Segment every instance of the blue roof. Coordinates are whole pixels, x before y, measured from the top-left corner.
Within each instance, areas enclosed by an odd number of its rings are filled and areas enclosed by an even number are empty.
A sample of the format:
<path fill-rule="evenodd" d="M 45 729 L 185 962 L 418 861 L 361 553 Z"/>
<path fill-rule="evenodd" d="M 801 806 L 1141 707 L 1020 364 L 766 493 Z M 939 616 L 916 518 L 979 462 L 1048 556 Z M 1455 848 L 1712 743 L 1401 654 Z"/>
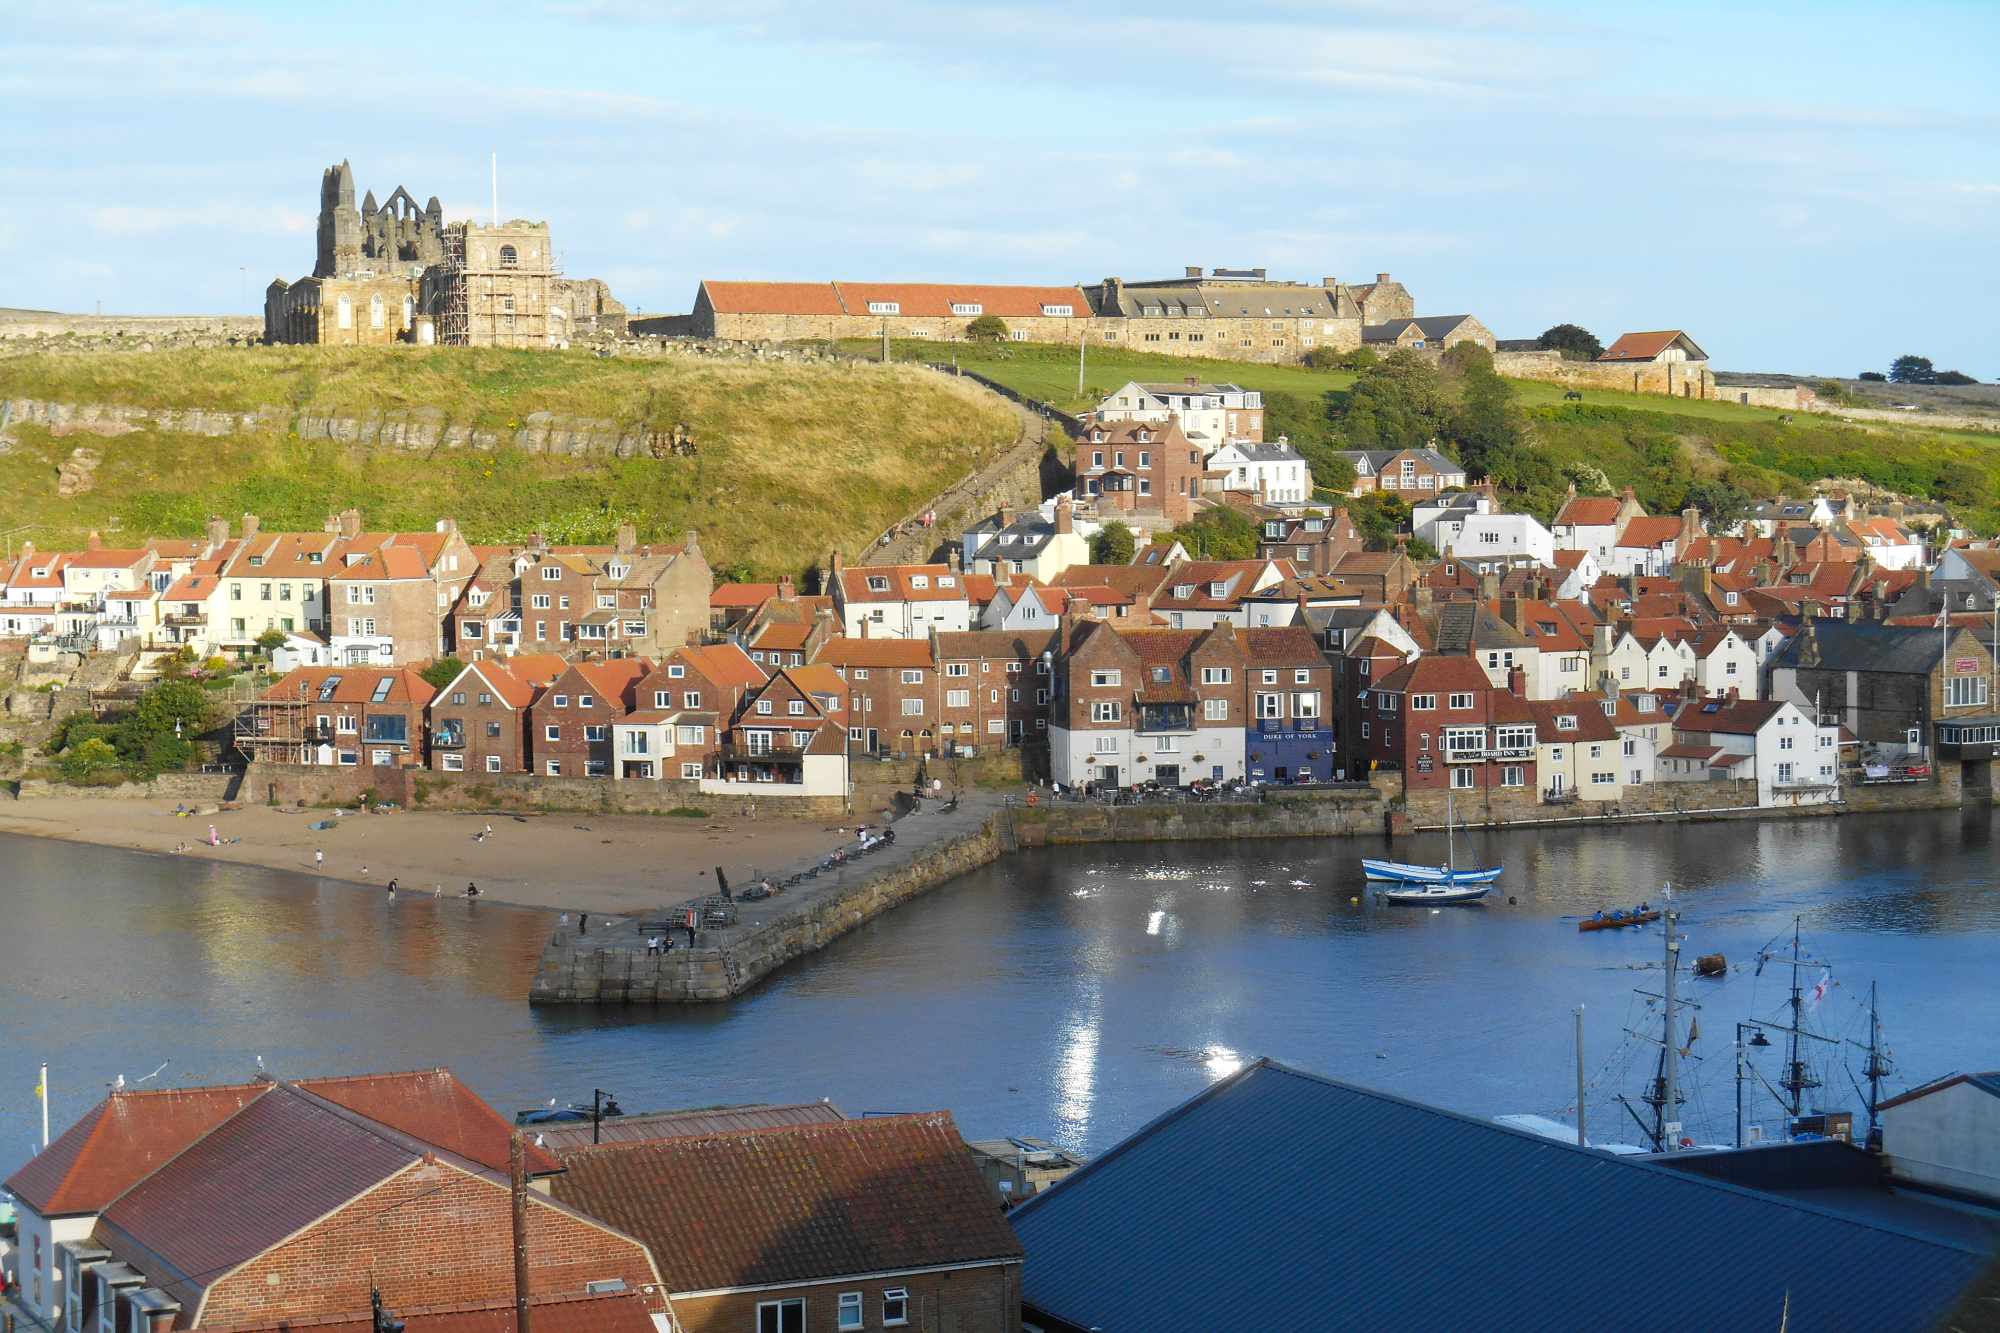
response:
<path fill-rule="evenodd" d="M 1027 1251 L 1022 1294 L 1031 1320 L 1114 1333 L 1241 1328 L 1493 1328 L 1663 1330 L 1776 1330 L 1789 1296 L 1791 1328 L 1927 1328 L 1949 1309 L 1990 1260 L 1987 1248 L 1850 1217 L 1640 1160 L 1624 1159 L 1260 1061 L 1173 1110 L 1009 1216 Z"/>

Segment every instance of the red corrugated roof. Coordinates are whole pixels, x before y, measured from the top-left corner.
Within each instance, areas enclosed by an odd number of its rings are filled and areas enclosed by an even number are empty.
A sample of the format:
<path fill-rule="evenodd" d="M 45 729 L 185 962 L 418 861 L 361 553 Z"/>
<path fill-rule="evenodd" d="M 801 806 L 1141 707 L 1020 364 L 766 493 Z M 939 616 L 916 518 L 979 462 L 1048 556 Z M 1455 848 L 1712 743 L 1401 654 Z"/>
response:
<path fill-rule="evenodd" d="M 1022 1258 L 1022 1249 L 947 1112 L 681 1137 L 656 1143 L 602 1145 L 563 1155 L 567 1171 L 552 1181 L 553 1197 L 643 1241 L 653 1253 L 669 1292 L 683 1292 Z"/>
<path fill-rule="evenodd" d="M 1629 333 L 1621 336 L 1599 356 L 1598 361 L 1651 361 L 1685 335 L 1680 329 Z M 1688 339 L 1693 356 L 1705 358 L 1705 354 Z"/>
<path fill-rule="evenodd" d="M 269 1089 L 265 1083 L 194 1088 L 117 1092 L 103 1100 L 6 1181 L 6 1188 L 44 1216 L 95 1212 Z"/>
<path fill-rule="evenodd" d="M 361 1115 L 491 1169 L 508 1170 L 511 1123 L 445 1068 L 399 1073 L 376 1074 L 299 1081 L 298 1086 Z M 530 1144 L 526 1151 L 528 1171 L 537 1174 L 561 1169 L 555 1158 Z"/>

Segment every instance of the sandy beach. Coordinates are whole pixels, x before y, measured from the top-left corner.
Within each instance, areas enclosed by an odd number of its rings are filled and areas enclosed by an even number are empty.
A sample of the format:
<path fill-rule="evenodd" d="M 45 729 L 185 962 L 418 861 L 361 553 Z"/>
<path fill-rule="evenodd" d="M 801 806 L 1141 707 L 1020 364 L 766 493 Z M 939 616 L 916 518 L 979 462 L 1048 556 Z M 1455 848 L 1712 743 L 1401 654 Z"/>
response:
<path fill-rule="evenodd" d="M 56 797 L 0 804 L 0 831 L 325 876 L 380 888 L 393 876 L 405 893 L 463 894 L 468 881 L 477 883 L 486 901 L 560 910 L 623 913 L 654 909 L 715 889 L 714 867 L 721 865 L 733 884 L 824 854 L 848 840 L 837 825 L 786 819 L 563 815 L 512 816 L 422 812 L 335 816 L 325 809 L 248 807 L 189 817 L 176 816 L 172 801 Z M 206 843 L 211 824 L 224 843 L 214 848 Z M 336 826 L 320 832 L 309 825 L 331 818 Z M 315 869 L 314 850 L 324 851 L 324 865 Z"/>

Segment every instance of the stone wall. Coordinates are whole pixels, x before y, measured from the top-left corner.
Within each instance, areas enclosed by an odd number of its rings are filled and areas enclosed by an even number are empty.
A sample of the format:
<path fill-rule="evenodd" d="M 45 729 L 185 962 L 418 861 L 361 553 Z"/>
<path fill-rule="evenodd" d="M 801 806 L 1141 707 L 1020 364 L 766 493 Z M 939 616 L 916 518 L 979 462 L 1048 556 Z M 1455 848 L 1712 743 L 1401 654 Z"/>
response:
<path fill-rule="evenodd" d="M 411 809 L 458 811 L 565 812 L 666 815 L 678 810 L 697 809 L 709 815 L 738 814 L 823 821 L 843 815 L 847 803 L 839 796 L 786 796 L 776 786 L 749 796 L 704 793 L 695 781 L 622 781 L 605 778 L 556 778 L 527 774 L 456 774 L 417 768 L 342 767 L 258 764 L 245 773 L 241 798 L 248 801 L 316 806 L 349 805 L 371 792 L 373 799 Z"/>
<path fill-rule="evenodd" d="M 1706 362 L 1616 363 L 1565 360 L 1554 351 L 1499 351 L 1494 354 L 1495 370 L 1503 376 L 1552 382 L 1581 389 L 1592 388 L 1632 393 L 1645 393 L 1682 398 L 1714 399 L 1720 396 Z"/>
<path fill-rule="evenodd" d="M 860 880 L 841 893 L 785 915 L 726 948 L 676 949 L 652 956 L 636 949 L 585 947 L 590 937 L 558 932 L 547 946 L 530 994 L 531 1003 L 673 1003 L 723 1000 L 742 993 L 780 966 L 815 951 L 885 911 L 936 886 L 997 859 L 1007 842 L 998 816 L 972 834 L 938 846 L 900 866 Z"/>
<path fill-rule="evenodd" d="M 223 773 L 165 773 L 150 782 L 102 786 L 76 786 L 39 779 L 24 779 L 12 786 L 15 800 L 54 799 L 157 799 L 217 803 L 238 798 L 238 772 Z"/>
<path fill-rule="evenodd" d="M 1101 843 L 1375 835 L 1384 832 L 1387 807 L 1380 790 L 1354 785 L 1269 793 L 1264 801 L 1248 803 L 1168 803 L 1156 805 L 1110 806 L 1092 802 L 1047 804 L 1013 809 L 1016 839 L 1022 847 Z"/>
<path fill-rule="evenodd" d="M 141 342 L 165 343 L 176 342 L 194 345 L 194 340 L 205 340 L 198 345 L 220 345 L 234 339 L 255 339 L 263 333 L 263 318 L 258 314 L 133 316 L 129 315 L 85 315 L 13 309 L 0 311 L 0 341 L 15 339 L 53 339 L 70 343 L 101 344 L 129 350 Z"/>

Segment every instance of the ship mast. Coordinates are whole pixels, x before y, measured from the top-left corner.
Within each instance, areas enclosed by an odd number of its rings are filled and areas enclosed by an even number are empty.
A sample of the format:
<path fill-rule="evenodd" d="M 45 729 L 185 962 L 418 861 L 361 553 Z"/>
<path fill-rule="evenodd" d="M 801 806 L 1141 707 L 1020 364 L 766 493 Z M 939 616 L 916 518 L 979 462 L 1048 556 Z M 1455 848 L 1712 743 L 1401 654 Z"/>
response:
<path fill-rule="evenodd" d="M 1787 1030 L 1787 1060 L 1780 1084 L 1790 1096 L 1789 1113 L 1795 1122 L 1803 1113 L 1802 1094 L 1806 1089 L 1820 1086 L 1820 1080 L 1812 1074 L 1800 1057 L 1800 1039 L 1802 1032 L 1802 991 L 1800 983 L 1800 970 L 1802 963 L 1799 927 L 1800 918 L 1795 915 L 1792 948 L 1790 960 L 1791 980 L 1789 1003 L 1791 1023 Z"/>
<path fill-rule="evenodd" d="M 1653 1109 L 1650 1126 L 1621 1093 L 1619 1098 L 1652 1142 L 1655 1152 L 1673 1152 L 1680 1136 L 1679 1108 L 1685 1101 L 1679 1090 L 1678 1050 L 1675 1026 L 1676 1010 L 1682 1007 L 1700 1007 L 1677 999 L 1678 960 L 1681 942 L 1677 934 L 1678 913 L 1669 909 L 1662 914 L 1665 927 L 1665 993 L 1658 995 L 1642 990 L 1636 993 L 1664 1001 L 1661 1036 L 1656 1038 L 1646 1034 L 1629 1033 L 1642 1040 L 1657 1041 L 1661 1048 L 1654 1079 L 1639 1099 Z"/>
<path fill-rule="evenodd" d="M 1877 983 L 1871 980 L 1869 1010 L 1870 1026 L 1867 1063 L 1863 1071 L 1868 1080 L 1868 1093 L 1869 1139 L 1871 1144 L 1878 1129 L 1878 1113 L 1881 1100 L 1882 1079 L 1894 1072 L 1893 1064 L 1881 1042 L 1881 1029 L 1877 999 Z"/>

